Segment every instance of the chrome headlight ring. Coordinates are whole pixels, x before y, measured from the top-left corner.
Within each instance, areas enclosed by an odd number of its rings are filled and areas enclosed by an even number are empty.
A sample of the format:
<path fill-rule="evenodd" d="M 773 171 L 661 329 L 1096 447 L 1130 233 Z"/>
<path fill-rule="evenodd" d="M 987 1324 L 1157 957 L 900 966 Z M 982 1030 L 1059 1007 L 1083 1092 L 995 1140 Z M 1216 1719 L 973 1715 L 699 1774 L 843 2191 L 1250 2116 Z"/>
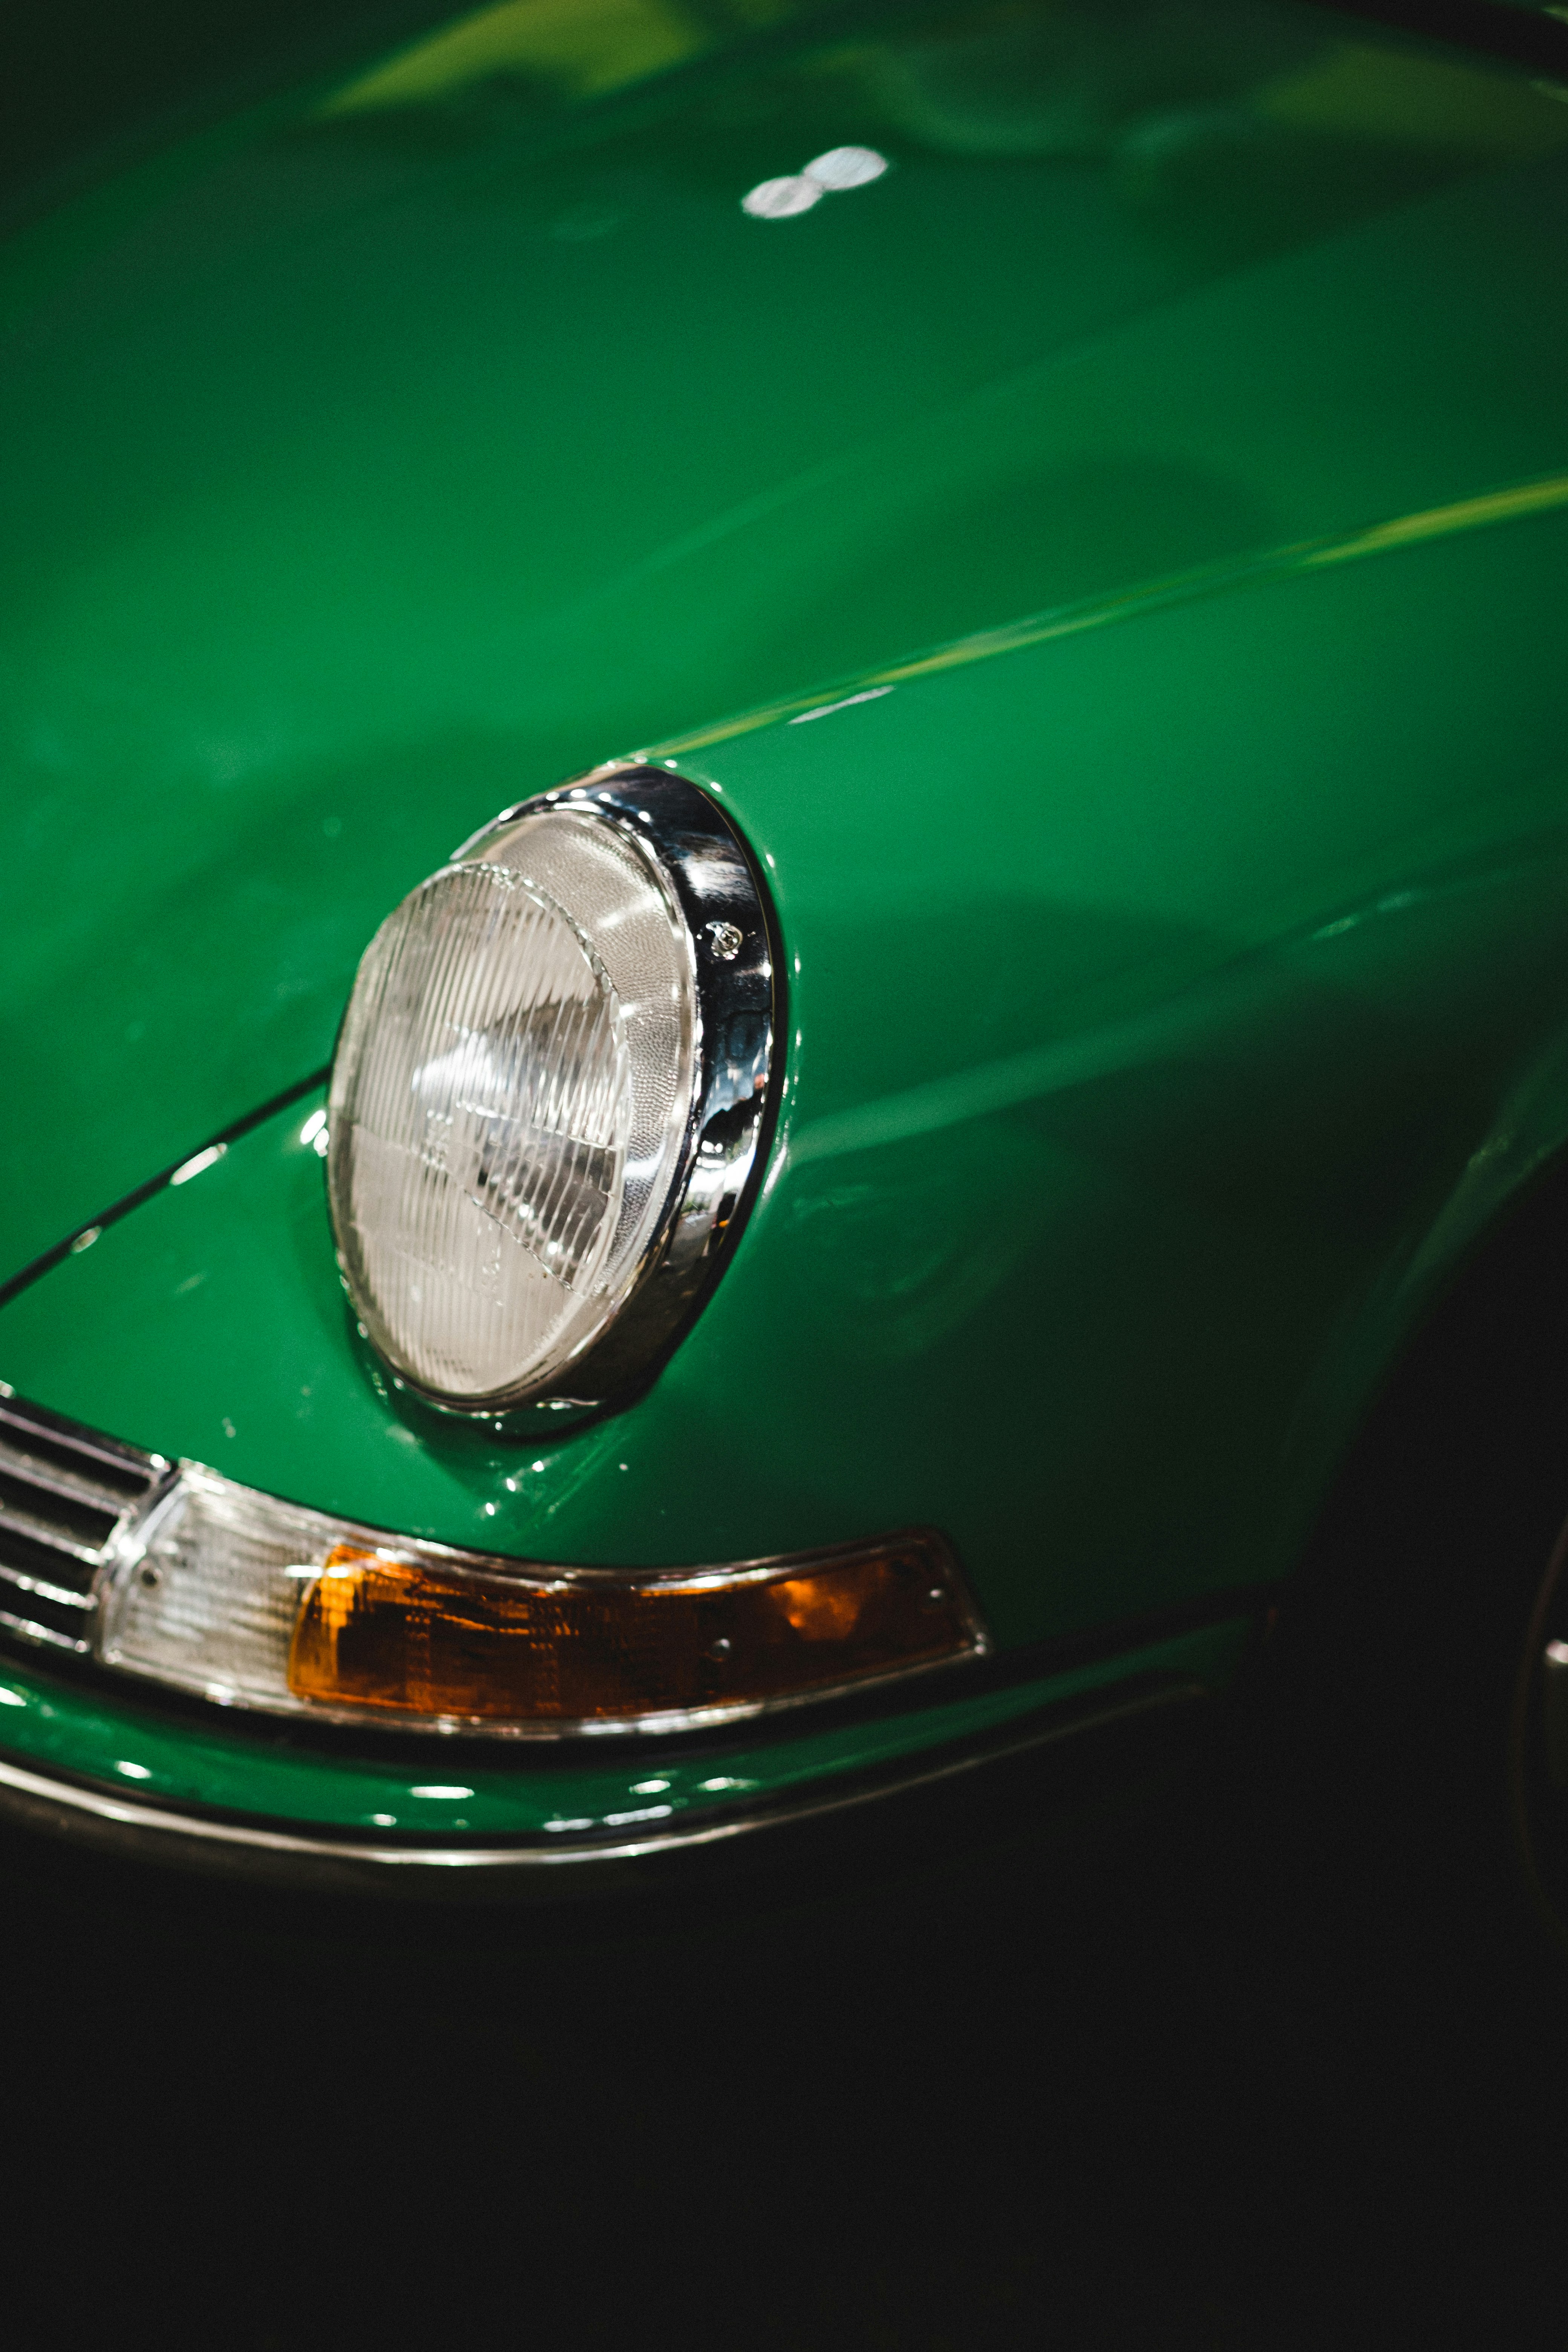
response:
<path fill-rule="evenodd" d="M 329 1189 L 339 1260 L 363 1332 L 402 1391 L 440 1412 L 501 1425 L 624 1403 L 646 1386 L 704 1302 L 744 1221 L 772 1137 L 781 980 L 775 921 L 762 877 L 739 835 L 708 793 L 668 770 L 629 762 L 605 768 L 502 811 L 387 919 L 363 961 L 334 1059 L 330 1105 Z M 556 1318 L 529 1357 L 527 1335 Z"/>

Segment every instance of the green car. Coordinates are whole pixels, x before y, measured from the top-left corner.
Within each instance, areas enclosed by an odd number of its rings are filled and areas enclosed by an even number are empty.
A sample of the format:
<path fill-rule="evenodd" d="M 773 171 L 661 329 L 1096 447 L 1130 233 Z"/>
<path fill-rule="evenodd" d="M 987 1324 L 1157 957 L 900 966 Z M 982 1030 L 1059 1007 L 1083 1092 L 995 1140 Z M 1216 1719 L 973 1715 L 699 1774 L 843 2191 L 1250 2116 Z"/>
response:
<path fill-rule="evenodd" d="M 1067 0 L 814 9 L 784 0 L 500 0 L 194 121 L 26 219 L 4 258 L 5 1060 L 0 1371 L 0 1805 L 14 1821 L 140 1854 L 330 1885 L 552 1894 L 660 1875 L 681 1853 L 893 1819 L 897 1792 L 991 1783 L 998 1759 L 1205 1718 L 1268 1664 L 1268 1630 L 1332 1592 L 1321 1529 L 1460 1292 L 1485 1326 L 1568 1142 L 1568 27 L 1553 9 Z M 1539 1894 L 1568 1854 L 1568 1622 L 1544 1533 L 1501 1514 L 1435 1615 L 1479 1659 L 1468 1705 Z M 1521 1492 L 1510 1435 L 1459 1411 L 1429 1485 Z M 1364 1579 L 1331 1617 L 1331 1649 L 1366 1657 L 1382 1633 Z"/>

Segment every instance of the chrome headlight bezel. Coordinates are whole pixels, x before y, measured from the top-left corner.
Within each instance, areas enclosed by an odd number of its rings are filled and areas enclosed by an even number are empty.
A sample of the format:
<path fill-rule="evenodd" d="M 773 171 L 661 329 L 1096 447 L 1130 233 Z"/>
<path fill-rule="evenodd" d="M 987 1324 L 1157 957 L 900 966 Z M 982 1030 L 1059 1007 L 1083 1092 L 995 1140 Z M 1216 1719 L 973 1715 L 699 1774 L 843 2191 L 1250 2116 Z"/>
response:
<path fill-rule="evenodd" d="M 608 829 L 654 871 L 684 939 L 689 960 L 691 1068 L 675 1112 L 681 1123 L 656 1211 L 647 1221 L 635 1263 L 606 1302 L 604 1314 L 549 1372 L 477 1397 L 447 1393 L 424 1381 L 370 1329 L 344 1230 L 348 1020 L 334 1058 L 329 1111 L 329 1187 L 340 1267 L 364 1336 L 402 1392 L 442 1414 L 490 1424 L 529 1426 L 538 1412 L 590 1412 L 622 1405 L 648 1383 L 705 1302 L 741 1230 L 758 1185 L 775 1114 L 775 1037 L 781 1029 L 780 970 L 776 921 L 762 876 L 736 829 L 706 790 L 668 770 L 631 761 L 608 766 L 509 807 L 459 846 L 442 871 L 485 864 L 506 833 L 526 818 L 559 812 Z"/>

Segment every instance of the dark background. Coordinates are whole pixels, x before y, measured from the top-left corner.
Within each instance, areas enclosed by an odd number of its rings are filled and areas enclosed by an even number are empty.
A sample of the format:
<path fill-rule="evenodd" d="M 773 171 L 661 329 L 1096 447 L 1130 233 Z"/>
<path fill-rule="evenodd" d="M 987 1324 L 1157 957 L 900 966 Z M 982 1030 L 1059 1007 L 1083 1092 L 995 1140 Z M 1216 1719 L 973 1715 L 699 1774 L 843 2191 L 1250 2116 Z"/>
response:
<path fill-rule="evenodd" d="M 1093 1800 L 1048 1836 L 1023 1814 L 998 1838 L 989 1807 L 842 1885 L 721 1875 L 666 1904 L 557 1916 L 301 1905 L 128 1872 L 15 1839 L 1 1846 L 5 2329 L 9 2344 L 310 2352 L 383 2345 L 743 2346 L 747 2352 L 989 2352 L 989 2347 L 1384 2347 L 1452 2343 L 1557 2347 L 1568 2249 L 1562 2001 L 1497 1916 L 1475 1907 L 1463 1932 L 1343 1801 L 1324 1810 L 1242 1770 L 1229 1737 L 1191 1780 L 1156 1760 L 1114 1809 Z"/>
<path fill-rule="evenodd" d="M 1504 1895 L 1417 1840 L 1302 1738 L 1268 1755 L 1245 1706 L 1193 1762 L 1152 1754 L 1113 1798 L 1092 1771 L 1064 1790 L 1028 1774 L 858 1853 L 700 1874 L 668 1897 L 551 1913 L 342 1906 L 249 1895 L 9 1837 L 0 1841 L 0 2318 L 8 2344 L 289 2351 L 393 2345 L 726 2346 L 749 2351 L 984 2352 L 990 2347 L 1384 2347 L 1446 2342 L 1559 2346 L 1568 2277 L 1568 2039 L 1562 1987 Z M 137 9 L 12 0 L 0 32 L 0 204 L 21 218 L 169 135 L 448 13 L 345 0 L 168 0 Z"/>

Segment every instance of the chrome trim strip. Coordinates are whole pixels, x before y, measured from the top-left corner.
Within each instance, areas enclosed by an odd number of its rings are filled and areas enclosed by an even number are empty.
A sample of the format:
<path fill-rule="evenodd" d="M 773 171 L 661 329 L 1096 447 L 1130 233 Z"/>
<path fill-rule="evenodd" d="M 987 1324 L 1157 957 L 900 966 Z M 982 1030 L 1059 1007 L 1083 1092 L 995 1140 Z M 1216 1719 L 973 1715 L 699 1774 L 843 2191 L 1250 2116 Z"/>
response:
<path fill-rule="evenodd" d="M 0 1559 L 0 1578 L 21 1591 L 31 1593 L 55 1603 L 82 1611 L 89 1611 L 97 1604 L 92 1591 L 82 1591 L 58 1586 Z"/>
<path fill-rule="evenodd" d="M 521 1881 L 576 1865 L 632 1864 L 667 1853 L 706 1848 L 769 1828 L 797 1825 L 949 1780 L 989 1763 L 1211 1696 L 1205 1685 L 1191 1677 L 1172 1677 L 1067 1717 L 1061 1706 L 1017 1729 L 931 1761 L 914 1758 L 875 1780 L 737 1815 L 615 1843 L 521 1843 L 468 1846 L 373 1844 L 305 1829 L 268 1829 L 173 1810 L 48 1776 L 0 1757 L 0 1818 L 61 1834 L 89 1833 L 100 1844 L 196 1865 L 214 1862 L 305 1882 L 314 1875 L 403 1892 L 412 1885 L 427 1890 L 473 1874 Z"/>
<path fill-rule="evenodd" d="M 45 1463 L 0 1434 L 0 1475 L 118 1520 L 133 1497 Z"/>
<path fill-rule="evenodd" d="M 7 1402 L 0 1402 L 0 1423 L 76 1453 L 125 1476 L 149 1484 L 168 1465 L 164 1460 L 36 1407 L 27 1406 L 16 1399 L 15 1391 L 6 1383 L 0 1383 L 0 1391 Z M 117 1508 L 134 1498 L 120 1495 L 116 1499 Z M 11 1443 L 0 1433 L 0 1446 Z"/>
<path fill-rule="evenodd" d="M 96 1568 L 103 1557 L 104 1546 L 82 1543 L 64 1534 L 46 1521 L 36 1519 L 29 1515 L 0 1505 L 0 1531 L 18 1535 L 44 1548 L 73 1559 L 90 1568 Z"/>
<path fill-rule="evenodd" d="M 0 1608 L 0 1630 L 21 1637 L 27 1641 L 79 1657 L 90 1656 L 91 1643 L 88 1639 L 73 1639 L 33 1620 L 21 1618 Z"/>
<path fill-rule="evenodd" d="M 0 1381 L 0 1475 L 12 1488 L 32 1489 L 46 1508 L 48 1496 L 91 1511 L 109 1524 L 99 1543 L 87 1542 L 54 1520 L 11 1505 L 0 1504 L 0 1533 L 12 1533 L 61 1561 L 73 1561 L 87 1572 L 74 1590 L 0 1557 L 0 1591 L 21 1604 L 24 1594 L 92 1615 L 105 1572 L 177 1475 L 163 1456 L 150 1454 L 17 1399 L 10 1384 Z M 87 1654 L 92 1645 L 7 1609 L 0 1609 L 0 1628 L 74 1655 Z M 79 1473 L 29 1451 L 32 1444 L 79 1458 L 89 1467 Z M 118 1490 L 98 1480 L 89 1466 L 97 1465 L 119 1480 Z"/>

